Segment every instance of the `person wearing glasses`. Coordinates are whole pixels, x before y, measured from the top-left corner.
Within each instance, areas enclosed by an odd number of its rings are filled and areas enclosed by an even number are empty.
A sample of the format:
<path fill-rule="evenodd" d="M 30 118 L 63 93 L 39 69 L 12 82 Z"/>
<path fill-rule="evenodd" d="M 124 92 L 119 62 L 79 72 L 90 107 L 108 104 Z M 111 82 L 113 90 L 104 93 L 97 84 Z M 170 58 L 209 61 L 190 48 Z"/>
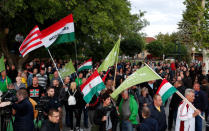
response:
<path fill-rule="evenodd" d="M 40 131 L 60 131 L 59 123 L 60 117 L 59 111 L 56 109 L 50 109 L 48 115 L 48 120 L 45 120 L 43 123 Z"/>

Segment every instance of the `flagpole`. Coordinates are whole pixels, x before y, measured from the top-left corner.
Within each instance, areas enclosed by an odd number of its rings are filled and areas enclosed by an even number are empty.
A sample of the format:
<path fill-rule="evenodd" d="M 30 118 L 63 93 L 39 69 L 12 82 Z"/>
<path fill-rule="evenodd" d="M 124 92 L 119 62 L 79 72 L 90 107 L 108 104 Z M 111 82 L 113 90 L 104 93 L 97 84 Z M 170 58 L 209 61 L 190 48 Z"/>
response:
<path fill-rule="evenodd" d="M 115 89 L 116 77 L 117 68 L 118 58 L 118 56 L 116 60 L 115 71 L 114 77 L 113 88 L 113 92 Z"/>
<path fill-rule="evenodd" d="M 47 47 L 47 50 L 54 64 L 60 78 L 63 85 L 65 85 L 58 70 L 57 66 L 53 58 L 49 49 Z"/>
<path fill-rule="evenodd" d="M 75 50 L 76 58 L 75 64 L 76 62 L 76 74 L 78 81 L 79 86 L 80 84 L 77 72 L 78 68 L 77 55 L 77 50 L 76 41 L 74 42 L 75 46 Z"/>
<path fill-rule="evenodd" d="M 192 103 L 187 100 L 177 89 L 176 94 L 180 96 L 178 97 L 180 97 L 191 107 L 194 111 L 197 110 L 192 104 Z M 164 79 L 159 75 L 151 68 L 144 62 L 145 65 L 150 69 L 157 75 L 162 79 Z M 204 118 L 200 113 L 199 115 L 204 121 L 205 119 Z"/>
<path fill-rule="evenodd" d="M 113 89 L 114 87 L 113 92 L 115 89 L 116 77 L 117 68 L 118 60 L 119 53 L 119 49 L 118 48 L 118 53 L 116 61 L 115 72 L 114 76 Z M 121 33 L 119 36 L 119 39 L 121 39 Z"/>

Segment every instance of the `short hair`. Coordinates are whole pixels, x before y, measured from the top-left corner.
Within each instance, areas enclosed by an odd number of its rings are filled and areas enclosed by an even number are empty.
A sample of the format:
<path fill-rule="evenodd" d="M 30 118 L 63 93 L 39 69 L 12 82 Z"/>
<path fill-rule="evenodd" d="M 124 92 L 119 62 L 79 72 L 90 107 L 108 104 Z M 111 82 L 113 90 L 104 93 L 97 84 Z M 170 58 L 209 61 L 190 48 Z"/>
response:
<path fill-rule="evenodd" d="M 51 86 L 47 88 L 47 91 L 51 90 L 49 89 L 54 89 L 55 91 L 54 87 L 51 87 Z"/>
<path fill-rule="evenodd" d="M 209 82 L 205 79 L 203 79 L 202 82 L 202 84 L 207 84 Z"/>
<path fill-rule="evenodd" d="M 186 89 L 185 92 L 185 96 L 186 96 L 191 93 L 195 93 L 196 92 L 192 89 Z"/>
<path fill-rule="evenodd" d="M 142 113 L 147 119 L 150 115 L 150 109 L 147 107 L 143 107 L 142 109 Z"/>
<path fill-rule="evenodd" d="M 17 93 L 18 95 L 23 96 L 24 99 L 28 97 L 28 93 L 26 89 L 22 88 L 18 90 Z"/>
<path fill-rule="evenodd" d="M 101 97 L 104 102 L 107 98 L 111 97 L 110 96 L 108 92 L 105 92 Z"/>
<path fill-rule="evenodd" d="M 161 96 L 159 94 L 155 94 L 153 97 L 153 100 L 156 100 L 158 96 Z"/>
<path fill-rule="evenodd" d="M 194 82 L 193 86 L 196 84 L 200 85 L 199 82 Z"/>
<path fill-rule="evenodd" d="M 52 116 L 54 112 L 59 112 L 59 110 L 54 108 L 50 108 L 52 109 L 49 109 L 48 116 Z"/>
<path fill-rule="evenodd" d="M 183 85 L 183 81 L 182 80 L 178 80 L 177 82 L 179 85 L 180 83 L 182 87 Z"/>
<path fill-rule="evenodd" d="M 129 94 L 128 91 L 129 90 L 124 90 L 124 92 L 123 90 L 121 94 L 125 93 Z"/>

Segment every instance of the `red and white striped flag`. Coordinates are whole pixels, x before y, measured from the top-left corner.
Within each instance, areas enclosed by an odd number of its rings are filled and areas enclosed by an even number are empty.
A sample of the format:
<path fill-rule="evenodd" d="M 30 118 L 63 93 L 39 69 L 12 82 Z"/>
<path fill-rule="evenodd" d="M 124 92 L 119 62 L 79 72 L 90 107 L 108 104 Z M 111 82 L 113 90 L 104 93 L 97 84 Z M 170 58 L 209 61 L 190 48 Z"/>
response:
<path fill-rule="evenodd" d="M 30 52 L 42 46 L 43 45 L 42 42 L 39 37 L 40 33 L 41 33 L 38 27 L 39 26 L 35 26 L 30 32 L 21 45 L 19 49 L 19 50 L 23 57 Z"/>

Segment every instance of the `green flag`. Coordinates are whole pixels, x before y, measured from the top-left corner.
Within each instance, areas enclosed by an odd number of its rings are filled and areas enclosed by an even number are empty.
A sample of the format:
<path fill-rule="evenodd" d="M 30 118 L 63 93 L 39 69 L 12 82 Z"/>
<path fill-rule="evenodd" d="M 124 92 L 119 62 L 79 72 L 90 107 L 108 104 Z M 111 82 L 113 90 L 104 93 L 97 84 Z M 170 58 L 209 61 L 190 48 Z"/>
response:
<path fill-rule="evenodd" d="M 0 72 L 1 72 L 5 70 L 4 57 L 3 55 L 0 60 Z"/>
<path fill-rule="evenodd" d="M 118 58 L 119 53 L 120 41 L 120 37 L 111 51 L 105 59 L 98 69 L 98 72 L 105 71 L 109 70 L 108 69 L 108 67 L 113 66 Z"/>
<path fill-rule="evenodd" d="M 68 76 L 75 72 L 76 72 L 72 62 L 72 60 L 70 60 L 70 62 L 65 65 L 60 71 L 61 78 L 64 79 L 64 77 Z"/>
<path fill-rule="evenodd" d="M 123 91 L 135 85 L 145 82 L 153 80 L 161 79 L 161 77 L 149 67 L 146 64 L 145 66 L 139 69 L 131 75 L 111 94 L 111 97 L 114 99 Z"/>

